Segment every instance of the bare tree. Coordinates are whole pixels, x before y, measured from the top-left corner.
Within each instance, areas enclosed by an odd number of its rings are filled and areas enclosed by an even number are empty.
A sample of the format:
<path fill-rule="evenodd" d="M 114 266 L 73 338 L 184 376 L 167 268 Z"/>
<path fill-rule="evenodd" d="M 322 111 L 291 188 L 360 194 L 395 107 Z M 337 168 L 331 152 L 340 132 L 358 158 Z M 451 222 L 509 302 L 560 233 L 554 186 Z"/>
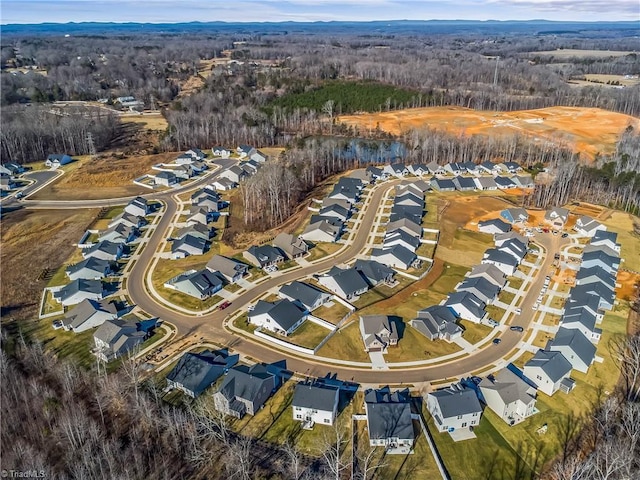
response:
<path fill-rule="evenodd" d="M 347 469 L 350 464 L 349 460 L 345 458 L 344 450 L 349 441 L 348 428 L 341 422 L 337 421 L 333 426 L 324 430 L 320 446 L 320 452 L 331 475 L 335 480 L 340 480 L 344 471 Z"/>
<path fill-rule="evenodd" d="M 230 444 L 225 460 L 225 467 L 227 474 L 227 478 L 231 479 L 250 480 L 252 479 L 254 453 L 252 451 L 252 440 L 247 437 L 239 437 Z"/>

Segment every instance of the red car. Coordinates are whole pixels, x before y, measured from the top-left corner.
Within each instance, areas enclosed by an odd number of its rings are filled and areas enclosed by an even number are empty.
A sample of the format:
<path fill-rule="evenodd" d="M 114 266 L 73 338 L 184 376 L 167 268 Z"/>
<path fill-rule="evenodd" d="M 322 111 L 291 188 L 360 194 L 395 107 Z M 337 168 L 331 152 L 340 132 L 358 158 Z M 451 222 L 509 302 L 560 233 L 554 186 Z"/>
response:
<path fill-rule="evenodd" d="M 221 304 L 220 304 L 218 308 L 221 310 L 223 310 L 227 308 L 231 305 L 231 302 L 227 301 L 225 301 Z"/>

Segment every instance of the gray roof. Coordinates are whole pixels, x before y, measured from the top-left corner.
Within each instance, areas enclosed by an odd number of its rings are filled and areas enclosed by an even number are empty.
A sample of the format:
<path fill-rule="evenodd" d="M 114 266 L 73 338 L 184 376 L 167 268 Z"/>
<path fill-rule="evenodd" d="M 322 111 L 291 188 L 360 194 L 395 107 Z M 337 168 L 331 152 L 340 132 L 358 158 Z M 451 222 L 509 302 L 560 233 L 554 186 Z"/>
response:
<path fill-rule="evenodd" d="M 280 294 L 299 301 L 305 308 L 309 309 L 323 296 L 329 296 L 331 295 L 309 284 L 297 281 L 282 286 L 279 291 Z"/>
<path fill-rule="evenodd" d="M 386 227 L 388 232 L 400 229 L 411 232 L 414 236 L 421 237 L 423 229 L 421 225 L 407 218 L 403 218 L 397 220 L 393 222 L 389 222 Z"/>
<path fill-rule="evenodd" d="M 121 244 L 116 243 L 109 241 L 102 241 L 84 250 L 83 253 L 86 256 L 98 251 L 106 253 L 115 256 L 119 252 L 122 247 Z"/>
<path fill-rule="evenodd" d="M 488 378 L 483 378 L 479 385 L 481 389 L 488 389 L 496 391 L 506 405 L 519 400 L 528 405 L 536 394 L 534 388 L 506 367 L 495 374 L 492 381 Z"/>
<path fill-rule="evenodd" d="M 305 383 L 300 382 L 296 385 L 291 406 L 314 409 L 321 411 L 333 411 L 334 407 L 337 407 L 337 400 L 339 396 L 339 388 L 329 385 Z"/>
<path fill-rule="evenodd" d="M 202 270 L 186 273 L 180 276 L 173 281 L 174 287 L 179 291 L 197 298 L 211 294 L 214 291 L 218 290 L 223 287 L 223 282 L 219 276 L 207 269 L 202 269 Z"/>
<path fill-rule="evenodd" d="M 322 217 L 320 220 L 307 226 L 302 235 L 318 230 L 330 236 L 335 237 L 339 234 L 342 227 L 342 222 L 332 222 L 326 217 Z"/>
<path fill-rule="evenodd" d="M 411 410 L 408 391 L 391 393 L 387 387 L 386 389 L 376 390 L 365 392 L 365 397 L 368 427 L 370 439 L 384 439 L 389 438 L 410 439 L 414 439 L 415 437 L 411 415 Z"/>
<path fill-rule="evenodd" d="M 260 392 L 265 381 L 272 381 L 275 385 L 275 378 L 273 374 L 269 372 L 265 366 L 260 364 L 256 364 L 250 367 L 245 365 L 239 365 L 230 369 L 219 391 L 228 399 L 241 398 L 250 401 L 254 401 Z"/>
<path fill-rule="evenodd" d="M 236 355 L 229 357 L 220 353 L 213 352 L 208 349 L 200 353 L 187 353 L 182 356 L 176 365 L 167 376 L 167 380 L 170 380 L 193 392 L 197 396 L 224 374 L 224 372 L 237 362 L 238 356 Z"/>
<path fill-rule="evenodd" d="M 596 266 L 589 268 L 582 268 L 577 272 L 576 276 L 576 280 L 580 281 L 588 278 L 589 277 L 594 276 L 601 280 L 604 283 L 612 288 L 616 287 L 615 286 L 616 280 L 616 276 L 609 272 L 598 266 Z"/>
<path fill-rule="evenodd" d="M 205 251 L 207 243 L 205 239 L 193 236 L 192 234 L 187 234 L 179 239 L 173 241 L 171 249 L 173 253 L 180 252 L 184 252 L 190 254 L 201 254 Z"/>
<path fill-rule="evenodd" d="M 79 292 L 85 292 L 95 294 L 102 294 L 104 289 L 101 281 L 99 280 L 76 279 L 54 293 L 54 296 L 62 300 L 69 298 Z"/>
<path fill-rule="evenodd" d="M 480 276 L 490 279 L 492 282 L 501 287 L 506 283 L 506 279 L 504 273 L 494 265 L 490 264 L 480 264 L 474 266 L 467 276 L 471 278 L 473 277 Z"/>
<path fill-rule="evenodd" d="M 389 254 L 391 255 L 403 263 L 407 265 L 411 265 L 415 261 L 417 257 L 415 253 L 405 247 L 401 245 L 395 245 L 389 248 L 379 248 L 373 249 L 372 253 L 372 257 L 378 257 Z"/>
<path fill-rule="evenodd" d="M 402 218 L 408 218 L 419 224 L 423 214 L 423 207 L 419 206 L 406 205 L 394 204 L 391 209 L 390 220 L 388 221 L 395 221 Z"/>
<path fill-rule="evenodd" d="M 458 304 L 462 305 L 477 317 L 482 318 L 485 313 L 485 303 L 482 301 L 472 293 L 465 291 L 461 292 L 456 292 L 449 295 L 444 305 L 450 306 Z"/>
<path fill-rule="evenodd" d="M 260 314 L 267 313 L 283 330 L 287 331 L 307 314 L 304 311 L 294 303 L 286 299 L 282 299 L 273 303 L 259 300 L 254 309 L 248 313 L 249 318 Z"/>
<path fill-rule="evenodd" d="M 486 189 L 497 187 L 497 185 L 495 181 L 492 177 L 477 177 L 474 181 L 478 183 L 479 184 L 481 188 Z"/>
<path fill-rule="evenodd" d="M 395 275 L 395 271 L 389 267 L 381 263 L 374 260 L 369 260 L 357 259 L 354 265 L 354 268 L 369 281 L 375 284 L 386 279 L 390 276 Z"/>
<path fill-rule="evenodd" d="M 511 224 L 506 222 L 501 219 L 496 218 L 478 222 L 478 227 L 493 226 L 499 229 L 504 233 L 509 232 L 512 228 Z"/>
<path fill-rule="evenodd" d="M 368 284 L 359 272 L 355 268 L 341 269 L 334 267 L 326 274 L 332 278 L 346 295 L 356 294 L 355 293 L 363 289 L 368 289 Z"/>
<path fill-rule="evenodd" d="M 508 253 L 499 249 L 494 248 L 486 250 L 484 257 L 489 260 L 515 267 L 518 265 L 518 261 L 514 257 Z"/>
<path fill-rule="evenodd" d="M 247 251 L 247 253 L 255 258 L 258 262 L 260 266 L 283 259 L 284 257 L 283 253 L 278 248 L 271 245 L 265 245 L 255 246 L 255 245 L 250 247 Z"/>
<path fill-rule="evenodd" d="M 321 217 L 336 217 L 340 218 L 342 217 L 346 219 L 349 215 L 349 210 L 337 204 L 334 204 L 321 208 L 318 214 Z"/>
<path fill-rule="evenodd" d="M 609 255 L 601 250 L 596 250 L 592 251 L 588 251 L 582 255 L 582 262 L 599 260 L 606 265 L 612 268 L 617 268 L 620 263 L 619 257 Z"/>
<path fill-rule="evenodd" d="M 489 299 L 493 299 L 498 295 L 500 288 L 496 285 L 484 277 L 471 277 L 464 280 L 457 289 L 458 292 L 466 291 L 470 291 L 476 295 L 480 294 L 479 298 L 484 297 L 483 301 L 487 301 Z"/>
<path fill-rule="evenodd" d="M 248 266 L 242 262 L 216 254 L 209 261 L 206 266 L 210 271 L 218 271 L 224 275 L 231 278 L 235 276 L 239 273 L 247 270 Z"/>
<path fill-rule="evenodd" d="M 193 223 L 193 224 L 183 228 L 179 230 L 177 234 L 173 237 L 176 239 L 180 239 L 189 234 L 193 236 L 205 239 L 210 239 L 213 233 L 213 229 L 203 224 L 199 223 Z"/>
<path fill-rule="evenodd" d="M 145 333 L 138 330 L 138 323 L 132 320 L 112 319 L 104 322 L 94 333 L 94 337 L 113 347 L 118 340 L 123 335 L 131 336 L 135 335 L 144 337 Z"/>
<path fill-rule="evenodd" d="M 91 317 L 97 313 L 102 315 L 106 318 L 115 318 L 118 313 L 118 309 L 115 300 L 105 300 L 99 301 L 91 299 L 85 299 L 65 314 L 64 324 L 74 329 L 80 326 Z"/>
<path fill-rule="evenodd" d="M 388 337 L 398 339 L 398 334 L 395 323 L 390 321 L 389 317 L 386 315 L 365 315 L 360 317 L 362 325 L 365 335 L 375 335 L 383 331 L 388 332 Z"/>
<path fill-rule="evenodd" d="M 89 257 L 78 263 L 67 267 L 66 271 L 70 274 L 76 273 L 84 269 L 88 269 L 97 273 L 104 274 L 104 272 L 110 268 L 110 261 L 93 257 Z"/>
<path fill-rule="evenodd" d="M 617 232 L 598 230 L 594 235 L 591 240 L 592 244 L 599 241 L 604 241 L 606 240 L 615 243 L 617 242 Z"/>
<path fill-rule="evenodd" d="M 571 299 L 573 301 L 580 296 L 594 296 L 612 303 L 615 299 L 615 290 L 609 288 L 604 284 L 600 282 L 594 282 L 594 283 L 578 285 L 571 289 Z"/>
<path fill-rule="evenodd" d="M 285 233 L 281 233 L 277 235 L 273 241 L 273 244 L 280 249 L 290 256 L 296 256 L 302 254 L 306 252 L 308 248 L 304 240 L 300 237 L 293 235 Z"/>
<path fill-rule="evenodd" d="M 457 186 L 462 189 L 466 188 L 475 189 L 476 185 L 474 179 L 470 177 L 459 176 L 453 179 L 453 183 Z"/>
<path fill-rule="evenodd" d="M 444 189 L 455 190 L 455 185 L 452 180 L 448 179 L 442 179 L 434 177 L 430 179 L 430 182 L 432 187 L 437 189 L 444 190 Z"/>
<path fill-rule="evenodd" d="M 590 341 L 584 335 L 580 330 L 574 329 L 568 329 L 560 327 L 554 339 L 550 341 L 547 349 L 552 350 L 555 348 L 565 346 L 570 348 L 586 365 L 590 365 L 595 358 L 596 346 Z"/>
<path fill-rule="evenodd" d="M 528 367 L 538 367 L 542 369 L 553 383 L 570 374 L 572 367 L 569 361 L 559 352 L 555 352 L 542 350 L 538 350 L 534 356 L 524 366 L 525 370 Z"/>
<path fill-rule="evenodd" d="M 501 216 L 505 217 L 506 216 L 510 216 L 515 220 L 513 221 L 517 221 L 520 219 L 528 219 L 529 215 L 527 211 L 523 208 L 507 208 L 501 212 Z"/>
<path fill-rule="evenodd" d="M 567 328 L 572 328 L 566 326 L 576 321 L 588 329 L 593 332 L 597 321 L 596 315 L 583 306 L 576 305 L 565 310 L 561 319 L 560 326 Z"/>
<path fill-rule="evenodd" d="M 417 237 L 410 234 L 403 230 L 394 230 L 393 231 L 387 230 L 387 234 L 386 232 L 383 243 L 384 247 L 387 247 L 388 243 L 395 240 L 400 240 L 407 244 L 411 246 L 414 250 L 418 248 L 420 244 L 420 239 Z"/>
<path fill-rule="evenodd" d="M 511 178 L 503 176 L 496 176 L 494 179 L 497 185 L 508 187 L 509 188 L 514 187 L 517 185 L 515 183 Z"/>
<path fill-rule="evenodd" d="M 517 240 L 524 245 L 528 245 L 529 241 L 526 237 L 513 230 L 505 233 L 498 233 L 494 235 L 494 240 L 496 244 L 504 240 L 505 242 L 513 239 Z"/>
<path fill-rule="evenodd" d="M 459 385 L 453 385 L 449 387 L 429 393 L 428 395 L 436 399 L 444 418 L 450 418 L 473 413 L 481 413 L 482 409 L 476 393 L 473 389 Z"/>

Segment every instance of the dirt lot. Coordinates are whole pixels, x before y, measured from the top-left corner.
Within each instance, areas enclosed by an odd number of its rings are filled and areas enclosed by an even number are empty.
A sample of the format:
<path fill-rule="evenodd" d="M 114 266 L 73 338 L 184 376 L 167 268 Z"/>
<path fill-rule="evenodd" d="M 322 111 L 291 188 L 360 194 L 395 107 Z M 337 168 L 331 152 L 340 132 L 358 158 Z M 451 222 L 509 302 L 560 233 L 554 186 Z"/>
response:
<path fill-rule="evenodd" d="M 541 109 L 509 112 L 480 111 L 459 107 L 429 107 L 370 114 L 346 115 L 339 118 L 339 122 L 365 129 L 374 129 L 377 125 L 383 130 L 396 134 L 412 129 L 427 127 L 433 129 L 448 131 L 452 133 L 470 135 L 476 134 L 487 135 L 511 135 L 519 133 L 570 145 L 587 158 L 592 159 L 597 152 L 607 153 L 612 152 L 617 138 L 626 127 L 631 124 L 636 128 L 640 127 L 640 120 L 626 115 L 595 108 L 563 107 L 553 107 Z"/>
<path fill-rule="evenodd" d="M 132 181 L 137 177 L 150 171 L 150 167 L 154 164 L 172 161 L 180 153 L 165 153 L 153 155 L 124 156 L 113 153 L 104 153 L 96 160 L 80 157 L 78 162 L 65 167 L 65 174 L 57 181 L 39 192 L 31 198 L 41 200 L 67 200 L 113 198 L 150 192 L 150 190 L 133 184 Z"/>
<path fill-rule="evenodd" d="M 54 270 L 67 261 L 76 248 L 74 244 L 81 236 L 84 231 L 94 220 L 98 210 L 81 209 L 76 211 L 66 210 L 30 210 L 22 209 L 3 216 L 1 238 L 2 246 L 0 259 L 2 264 L 1 286 L 2 292 L 2 318 L 22 320 L 33 317 L 36 313 L 42 290 L 47 283 L 46 279 L 39 278 L 45 268 Z"/>

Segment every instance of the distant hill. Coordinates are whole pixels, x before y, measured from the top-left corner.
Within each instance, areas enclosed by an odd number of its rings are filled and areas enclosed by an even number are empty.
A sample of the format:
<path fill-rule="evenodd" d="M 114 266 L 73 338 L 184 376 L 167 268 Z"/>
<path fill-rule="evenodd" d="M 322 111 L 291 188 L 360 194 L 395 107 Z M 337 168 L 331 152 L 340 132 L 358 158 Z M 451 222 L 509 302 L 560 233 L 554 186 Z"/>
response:
<path fill-rule="evenodd" d="M 613 33 L 620 36 L 632 36 L 640 34 L 637 22 L 630 21 L 612 22 L 564 22 L 540 20 L 514 21 L 431 20 L 427 21 L 403 20 L 390 21 L 352 22 L 275 22 L 253 23 L 201 22 L 177 23 L 104 23 L 94 22 L 72 23 L 12 24 L 1 25 L 2 35 L 66 35 L 127 34 L 148 32 L 157 33 L 193 33 L 205 31 L 235 32 L 239 33 L 268 32 L 283 34 L 305 32 L 312 33 L 334 32 L 332 33 L 346 32 L 372 36 L 395 34 L 425 34 L 479 34 L 488 35 L 524 33 L 528 34 L 585 36 L 596 37 L 600 34 L 609 37 Z"/>

